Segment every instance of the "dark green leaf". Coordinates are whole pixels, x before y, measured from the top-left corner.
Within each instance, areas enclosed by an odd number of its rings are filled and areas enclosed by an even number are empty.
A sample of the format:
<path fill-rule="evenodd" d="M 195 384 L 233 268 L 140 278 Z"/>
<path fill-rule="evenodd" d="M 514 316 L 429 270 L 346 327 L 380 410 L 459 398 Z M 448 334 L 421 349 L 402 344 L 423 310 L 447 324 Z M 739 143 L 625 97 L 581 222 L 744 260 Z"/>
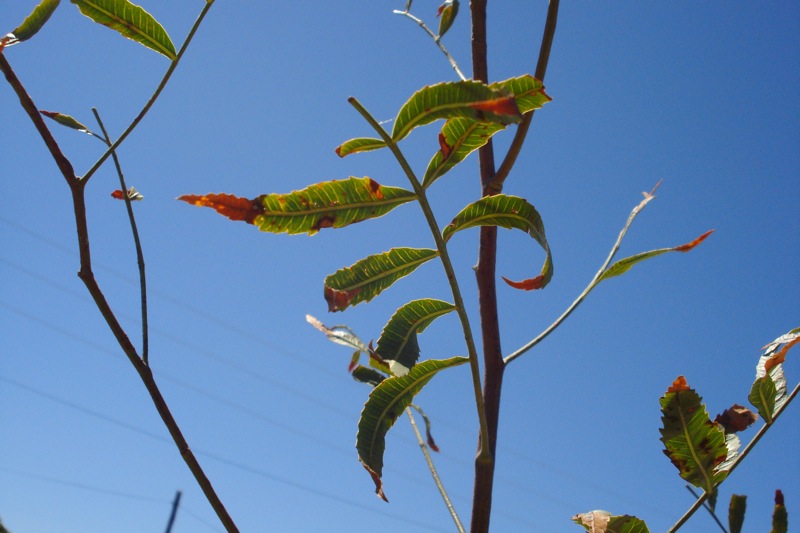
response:
<path fill-rule="evenodd" d="M 370 474 L 376 486 L 376 494 L 388 502 L 384 493 L 381 478 L 386 434 L 414 397 L 432 378 L 439 370 L 467 363 L 468 359 L 464 357 L 454 357 L 446 360 L 429 360 L 415 365 L 407 375 L 400 377 L 390 377 L 381 382 L 371 393 L 364 407 L 359 421 L 356 445 L 360 461 Z"/>
<path fill-rule="evenodd" d="M 730 501 L 728 517 L 729 529 L 729 533 L 741 533 L 745 516 L 747 496 L 733 494 Z"/>
<path fill-rule="evenodd" d="M 185 195 L 178 198 L 193 205 L 211 207 L 221 214 L 233 220 L 241 220 L 257 226 L 264 232 L 294 234 L 305 233 L 312 235 L 324 228 L 339 228 L 366 220 L 382 216 L 398 206 L 415 199 L 414 193 L 401 188 L 380 185 L 372 179 L 351 177 L 346 180 L 335 180 L 312 185 L 302 190 L 286 194 L 267 194 L 252 200 L 225 194 Z"/>
<path fill-rule="evenodd" d="M 715 485 L 725 479 L 735 454 L 729 447 L 738 446 L 738 438 L 734 435 L 727 436 L 736 440 L 726 443 L 726 436 L 723 430 L 711 421 L 700 396 L 686 384 L 686 380 L 681 375 L 661 399 L 662 417 L 661 440 L 665 446 L 664 452 L 678 469 L 682 478 L 709 493 L 713 491 Z"/>
<path fill-rule="evenodd" d="M 399 279 L 411 273 L 422 264 L 432 259 L 438 255 L 438 251 L 431 249 L 396 248 L 386 252 L 371 256 L 359 261 L 353 265 L 339 270 L 325 279 L 324 295 L 330 311 L 338 311 L 346 308 L 372 299 Z"/>
<path fill-rule="evenodd" d="M 546 253 L 545 261 L 540 273 L 537 277 L 521 282 L 508 282 L 514 286 L 528 290 L 542 288 L 548 284 L 553 275 L 553 263 L 542 220 L 535 207 L 522 198 L 500 194 L 492 196 L 485 197 L 462 210 L 456 217 L 443 231 L 443 237 L 446 242 L 455 232 L 465 229 L 480 226 L 498 226 L 511 229 L 519 229 L 527 233 L 536 240 Z"/>
<path fill-rule="evenodd" d="M 444 301 L 432 299 L 422 299 L 407 303 L 397 310 L 385 326 L 378 341 L 376 351 L 381 358 L 389 363 L 389 367 L 394 375 L 403 375 L 416 364 L 420 354 L 417 338 L 417 334 L 422 332 L 433 320 L 456 309 L 454 305 Z"/>
<path fill-rule="evenodd" d="M 386 376 L 377 371 L 359 364 L 352 372 L 353 378 L 357 381 L 375 386 L 376 386 L 386 379 Z"/>
<path fill-rule="evenodd" d="M 6 45 L 14 44 L 29 39 L 39 31 L 48 20 L 59 4 L 61 0 L 43 0 L 34 9 L 24 20 L 21 25 L 12 31 L 12 35 Z"/>
<path fill-rule="evenodd" d="M 82 14 L 96 22 L 115 30 L 125 37 L 135 41 L 173 60 L 177 57 L 174 45 L 163 27 L 144 9 L 126 0 L 70 0 L 78 6 Z"/>

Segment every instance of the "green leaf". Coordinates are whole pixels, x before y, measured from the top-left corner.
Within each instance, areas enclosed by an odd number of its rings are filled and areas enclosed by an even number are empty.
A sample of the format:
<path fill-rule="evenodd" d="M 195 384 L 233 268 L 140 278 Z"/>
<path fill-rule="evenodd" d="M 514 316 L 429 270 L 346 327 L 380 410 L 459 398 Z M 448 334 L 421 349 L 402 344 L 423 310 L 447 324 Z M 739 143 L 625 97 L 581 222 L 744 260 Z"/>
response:
<path fill-rule="evenodd" d="M 386 376 L 377 371 L 359 364 L 352 372 L 353 378 L 357 381 L 375 386 L 378 385 L 386 379 Z"/>
<path fill-rule="evenodd" d="M 659 249 L 641 253 L 619 260 L 605 270 L 598 279 L 597 283 L 616 276 L 623 274 L 629 270 L 635 265 L 648 259 L 670 252 L 688 252 L 698 245 L 710 235 L 715 230 L 710 230 L 691 242 L 676 247 Z"/>
<path fill-rule="evenodd" d="M 745 516 L 747 496 L 732 494 L 731 496 L 728 515 L 729 533 L 741 533 Z"/>
<path fill-rule="evenodd" d="M 436 38 L 437 41 L 442 38 L 452 25 L 459 11 L 459 0 L 445 0 L 443 4 L 438 8 L 437 15 L 440 19 L 438 34 Z"/>
<path fill-rule="evenodd" d="M 398 206 L 416 198 L 415 194 L 402 188 L 383 186 L 371 179 L 350 177 L 346 180 L 335 180 L 312 185 L 302 190 L 286 194 L 273 194 L 263 195 L 251 200 L 226 194 L 184 195 L 178 199 L 193 205 L 211 207 L 221 214 L 233 220 L 241 220 L 257 226 L 264 232 L 296 234 L 305 233 L 312 235 L 324 228 L 338 228 L 382 216 Z"/>
<path fill-rule="evenodd" d="M 42 110 L 39 110 L 41 114 L 53 120 L 62 125 L 78 131 L 92 135 L 94 135 L 87 127 L 72 117 L 61 113 Z"/>
<path fill-rule="evenodd" d="M 400 110 L 395 120 L 391 139 L 396 142 L 406 137 L 414 128 L 428 124 L 437 120 L 459 117 L 469 118 L 483 122 L 494 122 L 502 124 L 518 123 L 522 119 L 522 115 L 513 97 L 478 81 L 469 80 L 465 81 L 442 83 L 426 87 L 416 92 Z"/>
<path fill-rule="evenodd" d="M 788 350 L 800 342 L 800 328 L 796 328 L 791 331 L 779 337 L 764 347 L 765 352 L 760 357 L 756 371 L 756 378 L 748 398 L 751 404 L 755 406 L 767 425 L 772 425 L 776 412 L 782 408 L 788 400 L 787 391 L 787 381 L 783 371 L 783 365 Z"/>
<path fill-rule="evenodd" d="M 660 400 L 662 413 L 661 441 L 666 445 L 664 452 L 678 469 L 682 478 L 709 493 L 727 476 L 731 460 L 735 454 L 729 448 L 724 431 L 711 421 L 700 396 L 686 384 L 686 380 L 681 375 Z"/>
<path fill-rule="evenodd" d="M 381 139 L 369 138 L 356 138 L 347 141 L 335 149 L 335 151 L 340 157 L 344 157 L 353 153 L 365 152 L 382 148 L 386 146 L 385 142 Z"/>
<path fill-rule="evenodd" d="M 433 299 L 420 299 L 407 303 L 397 310 L 385 326 L 378 341 L 376 351 L 380 358 L 388 362 L 393 374 L 398 376 L 405 375 L 416 363 L 420 354 L 419 346 L 417 340 L 417 334 L 422 332 L 433 320 L 456 309 L 454 305 L 444 301 Z"/>
<path fill-rule="evenodd" d="M 387 502 L 381 478 L 386 435 L 397 419 L 411 402 L 414 396 L 441 370 L 467 363 L 468 359 L 464 357 L 454 357 L 446 360 L 428 360 L 414 366 L 407 375 L 400 377 L 390 377 L 381 382 L 371 393 L 363 409 L 359 420 L 356 446 L 361 463 L 370 474 L 376 486 L 376 494 Z"/>
<path fill-rule="evenodd" d="M 173 60 L 177 57 L 174 45 L 163 27 L 146 11 L 141 7 L 126 0 L 70 0 L 78 6 L 82 14 L 96 22 L 115 30 L 125 37 L 135 41 Z"/>
<path fill-rule="evenodd" d="M 788 513 L 784 501 L 784 497 L 780 489 L 775 491 L 775 505 L 772 518 L 772 528 L 770 533 L 788 533 Z"/>
<path fill-rule="evenodd" d="M 510 229 L 519 229 L 527 233 L 536 240 L 546 253 L 545 262 L 538 276 L 522 282 L 507 282 L 513 286 L 527 290 L 540 289 L 547 285 L 552 277 L 553 271 L 553 263 L 542 220 L 535 208 L 523 198 L 499 194 L 492 196 L 485 197 L 468 206 L 458 214 L 455 218 L 443 231 L 443 237 L 446 242 L 455 232 L 465 229 L 480 226 L 498 226 Z"/>
<path fill-rule="evenodd" d="M 59 4 L 61 0 L 42 0 L 34 9 L 24 20 L 21 25 L 12 31 L 6 44 L 7 45 L 15 44 L 29 39 L 35 35 L 43 26 L 48 20 Z"/>
<path fill-rule="evenodd" d="M 613 516 L 608 511 L 596 510 L 587 513 L 583 513 L 572 517 L 572 520 L 583 527 L 587 531 L 594 533 L 650 533 L 644 521 L 636 517 L 628 515 L 623 515 Z"/>
<path fill-rule="evenodd" d="M 427 187 L 467 157 L 470 153 L 486 144 L 494 134 L 506 128 L 504 124 L 479 122 L 468 118 L 456 118 L 446 121 L 439 137 L 440 150 L 436 153 L 429 163 L 423 179 L 423 186 Z M 527 75 L 491 84 L 490 87 L 506 94 L 514 95 L 517 106 L 523 115 L 540 107 L 552 99 L 545 93 L 542 83 L 531 75 Z"/>
<path fill-rule="evenodd" d="M 324 286 L 324 295 L 330 311 L 338 311 L 362 302 L 367 302 L 389 287 L 396 281 L 412 272 L 421 265 L 437 256 L 438 252 L 432 249 L 394 248 L 387 252 L 367 257 L 350 266 L 339 270 L 325 279 Z"/>

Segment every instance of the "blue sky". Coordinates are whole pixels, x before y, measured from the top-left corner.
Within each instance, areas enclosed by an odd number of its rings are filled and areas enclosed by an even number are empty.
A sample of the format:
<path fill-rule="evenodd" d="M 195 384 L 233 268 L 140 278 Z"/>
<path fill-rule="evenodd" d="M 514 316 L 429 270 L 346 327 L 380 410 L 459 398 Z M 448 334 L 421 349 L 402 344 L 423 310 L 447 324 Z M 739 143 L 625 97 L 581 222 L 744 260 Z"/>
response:
<path fill-rule="evenodd" d="M 761 346 L 800 324 L 800 223 L 796 208 L 800 199 L 800 8 L 793 2 L 750 3 L 564 2 L 545 84 L 553 101 L 536 114 L 527 144 L 504 191 L 527 198 L 543 216 L 556 273 L 546 290 L 527 293 L 498 285 L 504 353 L 510 353 L 545 329 L 585 286 L 605 258 L 631 208 L 662 178 L 662 185 L 624 241 L 621 256 L 687 242 L 709 229 L 717 231 L 693 253 L 661 256 L 601 285 L 559 330 L 505 372 L 492 531 L 581 531 L 568 518 L 591 509 L 638 515 L 655 531 L 667 530 L 694 501 L 659 443 L 659 397 L 679 374 L 700 392 L 713 416 L 734 403 L 746 404 Z M 152 368 L 185 434 L 242 531 L 453 531 L 452 523 L 432 483 L 407 421 L 401 421 L 388 435 L 384 479 L 390 505 L 378 500 L 354 450 L 357 418 L 370 389 L 347 376 L 348 350 L 330 343 L 303 319 L 308 312 L 329 325 L 347 324 L 366 340 L 375 339 L 395 309 L 414 297 L 450 298 L 441 266 L 430 263 L 368 304 L 331 316 L 321 295 L 323 277 L 363 257 L 397 246 L 431 246 L 420 210 L 410 203 L 381 219 L 311 237 L 266 234 L 174 200 L 185 193 L 227 192 L 247 197 L 295 190 L 320 181 L 366 175 L 385 185 L 409 186 L 387 151 L 338 158 L 332 150 L 344 140 L 373 133 L 346 100 L 355 95 L 379 120 L 389 120 L 416 89 L 455 77 L 450 66 L 417 26 L 390 12 L 406 2 L 360 2 L 216 4 L 157 105 L 118 152 L 128 181 L 146 197 L 135 206 L 148 272 Z M 7 84 L 1 91 L 0 281 L 0 399 L 0 519 L 14 533 L 159 531 L 165 526 L 175 490 L 185 491 L 175 533 L 222 530 L 173 446 L 135 373 L 119 350 L 77 277 L 78 261 L 68 189 Z M 87 20 L 66 2 L 37 37 L 4 52 L 39 108 L 70 114 L 91 127 L 94 105 L 114 137 L 135 117 L 168 66 L 166 59 Z M 438 375 L 416 400 L 431 418 L 440 453 L 435 462 L 462 518 L 468 522 L 477 427 L 468 368 L 463 366 Z M 96 275 L 133 339 L 140 337 L 136 262 L 123 205 L 108 196 L 118 185 L 110 163 L 92 178 L 87 195 Z M 721 489 L 721 516 L 731 493 L 749 495 L 745 532 L 766 530 L 775 489 L 784 491 L 791 520 L 800 513 L 800 459 L 793 451 L 800 435 L 797 405 L 792 406 Z M 511 1 L 490 5 L 490 77 L 495 81 L 533 71 L 547 3 Z M 474 157 L 436 183 L 429 193 L 441 225 L 480 194 Z M 531 277 L 542 263 L 541 251 L 527 236 L 502 230 L 498 272 L 512 279 Z M 420 338 L 423 359 L 466 354 L 454 315 L 437 321 Z M 451 240 L 457 275 L 474 319 L 477 229 Z M 145 3 L 179 46 L 204 3 Z M 54 125 L 57 139 L 80 173 L 103 152 L 99 141 Z M 420 174 L 437 147 L 437 126 L 416 131 L 401 145 Z M 444 41 L 466 73 L 470 70 L 467 5 Z M 1 32 L 15 28 L 36 2 L 5 2 Z M 681 531 L 709 532 L 717 526 L 701 511 Z M 435 26 L 435 2 L 417 2 L 412 11 Z M 791 388 L 800 378 L 795 355 L 785 367 Z M 512 135 L 496 136 L 500 154 Z"/>

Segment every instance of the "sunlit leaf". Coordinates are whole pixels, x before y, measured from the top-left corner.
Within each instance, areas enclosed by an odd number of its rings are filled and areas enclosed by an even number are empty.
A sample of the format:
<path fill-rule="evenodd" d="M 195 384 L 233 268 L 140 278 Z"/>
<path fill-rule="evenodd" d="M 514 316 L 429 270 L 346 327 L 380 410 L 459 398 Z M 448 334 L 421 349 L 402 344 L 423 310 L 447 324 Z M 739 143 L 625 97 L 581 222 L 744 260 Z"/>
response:
<path fill-rule="evenodd" d="M 287 194 L 273 194 L 263 195 L 251 200 L 226 194 L 186 195 L 177 198 L 193 205 L 211 207 L 221 214 L 233 220 L 241 220 L 257 226 L 264 232 L 296 234 L 305 233 L 312 235 L 324 228 L 339 228 L 384 215 L 396 207 L 415 199 L 414 193 L 401 188 L 380 185 L 372 179 L 351 177 L 346 180 L 335 180 L 312 185 L 304 189 Z"/>
<path fill-rule="evenodd" d="M 700 396 L 687 385 L 685 378 L 679 376 L 660 401 L 662 413 L 661 441 L 666 445 L 664 452 L 678 469 L 682 478 L 709 493 L 713 491 L 715 485 L 722 481 L 727 475 L 726 460 L 733 459 L 733 453 L 729 454 L 729 443 L 733 448 L 733 442 L 726 443 L 726 435 L 722 429 L 711 421 Z"/>
<path fill-rule="evenodd" d="M 635 265 L 648 259 L 670 252 L 688 252 L 697 246 L 707 238 L 714 230 L 710 230 L 689 243 L 684 244 L 676 247 L 659 249 L 641 253 L 619 260 L 605 270 L 598 280 L 598 282 L 623 274 L 629 270 Z"/>
<path fill-rule="evenodd" d="M 437 39 L 441 39 L 450 28 L 455 20 L 459 10 L 459 0 L 445 0 L 443 4 L 439 6 L 436 16 L 440 18 Z"/>
<path fill-rule="evenodd" d="M 800 342 L 800 327 L 788 332 L 764 347 L 765 351 L 760 357 L 756 371 L 756 379 L 752 386 L 748 399 L 757 409 L 760 415 L 768 426 L 773 423 L 775 414 L 781 409 L 788 400 L 787 389 L 787 382 L 783 369 L 783 364 L 788 350 Z"/>
<path fill-rule="evenodd" d="M 741 533 L 746 510 L 746 504 L 747 496 L 732 494 L 729 506 L 728 517 L 729 528 L 729 533 Z"/>
<path fill-rule="evenodd" d="M 482 198 L 463 209 L 443 231 L 443 238 L 447 241 L 455 232 L 465 229 L 480 226 L 498 226 L 511 229 L 518 229 L 527 233 L 536 240 L 546 253 L 545 262 L 538 276 L 522 282 L 508 282 L 513 286 L 517 283 L 518 287 L 528 290 L 542 288 L 548 284 L 553 274 L 553 263 L 542 220 L 535 208 L 523 198 L 499 194 Z"/>
<path fill-rule="evenodd" d="M 415 128 L 438 120 L 459 117 L 469 118 L 484 122 L 496 122 L 502 124 L 518 123 L 521 119 L 522 115 L 516 103 L 515 98 L 478 81 L 469 80 L 465 81 L 442 83 L 426 87 L 416 92 L 400 110 L 394 122 L 392 141 L 398 141 L 404 138 Z"/>
<path fill-rule="evenodd" d="M 380 139 L 370 138 L 356 138 L 347 141 L 335 149 L 335 151 L 341 158 L 351 154 L 379 149 L 386 146 L 385 142 Z"/>
<path fill-rule="evenodd" d="M 70 0 L 78 6 L 82 14 L 96 22 L 115 30 L 125 37 L 135 41 L 173 60 L 177 57 L 174 45 L 163 27 L 146 11 L 141 7 L 126 0 Z"/>
<path fill-rule="evenodd" d="M 579 514 L 572 517 L 572 520 L 583 527 L 587 531 L 593 533 L 649 533 L 649 530 L 643 521 L 633 516 L 627 515 L 613 516 L 608 511 L 597 510 L 586 513 Z"/>
<path fill-rule="evenodd" d="M 384 380 L 372 391 L 362 411 L 358 426 L 356 446 L 361 463 L 370 474 L 376 486 L 376 494 L 387 502 L 381 478 L 386 434 L 414 397 L 432 378 L 439 370 L 467 363 L 468 359 L 464 357 L 455 357 L 445 360 L 428 360 L 415 365 L 406 376 L 398 377 L 391 377 Z"/>
<path fill-rule="evenodd" d="M 62 125 L 91 135 L 93 133 L 84 125 L 72 117 L 68 115 L 56 112 L 52 112 L 43 110 L 38 111 L 43 115 L 53 120 Z"/>
<path fill-rule="evenodd" d="M 432 249 L 395 248 L 390 251 L 368 257 L 350 266 L 339 270 L 325 279 L 324 294 L 330 311 L 338 311 L 362 302 L 369 301 L 396 281 L 412 272 L 421 265 L 437 256 L 438 252 Z"/>
<path fill-rule="evenodd" d="M 433 320 L 456 309 L 454 305 L 444 301 L 432 299 L 422 299 L 407 303 L 397 310 L 385 326 L 378 341 L 376 351 L 383 360 L 387 361 L 394 375 L 403 375 L 416 364 L 420 354 L 419 346 L 417 340 L 417 334 L 422 332 Z"/>
<path fill-rule="evenodd" d="M 481 122 L 467 118 L 454 118 L 446 121 L 440 135 L 440 149 L 430 161 L 423 179 L 423 186 L 427 187 L 474 151 L 487 143 L 494 134 L 505 128 L 504 124 Z M 544 91 L 542 82 L 528 75 L 491 84 L 490 87 L 505 93 L 514 95 L 517 106 L 522 114 L 530 112 L 540 107 L 552 99 Z"/>
<path fill-rule="evenodd" d="M 9 46 L 29 39 L 35 35 L 43 26 L 48 20 L 59 4 L 61 0 L 42 0 L 24 20 L 21 25 L 4 38 L 4 45 Z"/>

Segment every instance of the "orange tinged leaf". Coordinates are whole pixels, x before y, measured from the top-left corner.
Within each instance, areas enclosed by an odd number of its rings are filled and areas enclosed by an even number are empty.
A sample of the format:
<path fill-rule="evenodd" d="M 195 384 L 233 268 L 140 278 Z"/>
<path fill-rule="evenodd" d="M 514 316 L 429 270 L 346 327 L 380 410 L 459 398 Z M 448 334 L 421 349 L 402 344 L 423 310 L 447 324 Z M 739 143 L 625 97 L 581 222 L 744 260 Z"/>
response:
<path fill-rule="evenodd" d="M 248 223 L 253 224 L 256 217 L 263 213 L 264 207 L 260 200 L 260 197 L 252 200 L 222 193 L 224 194 L 192 195 L 184 195 L 177 198 L 192 205 L 203 207 L 211 207 L 219 213 L 234 221 L 244 221 Z"/>
<path fill-rule="evenodd" d="M 689 243 L 675 247 L 673 251 L 683 252 L 687 252 L 691 250 L 704 241 L 714 230 L 710 230 L 708 231 Z"/>
<path fill-rule="evenodd" d="M 453 147 L 448 144 L 445 137 L 443 133 L 439 133 L 438 139 L 440 146 L 440 151 L 442 155 L 442 160 L 447 160 L 452 153 Z"/>
<path fill-rule="evenodd" d="M 334 289 L 328 286 L 325 286 L 324 291 L 324 297 L 328 305 L 328 311 L 333 312 L 344 309 L 348 306 L 353 297 L 361 291 L 358 289 L 347 291 Z"/>
<path fill-rule="evenodd" d="M 112 198 L 120 200 L 124 200 L 124 193 L 120 190 L 114 190 L 111 194 Z"/>
<path fill-rule="evenodd" d="M 544 275 L 538 275 L 536 277 L 520 281 L 519 282 L 513 281 L 501 276 L 504 281 L 510 286 L 514 288 L 527 291 L 540 289 L 543 287 Z"/>
<path fill-rule="evenodd" d="M 508 96 L 495 99 L 482 101 L 469 104 L 469 107 L 476 110 L 489 112 L 498 115 L 522 116 L 517 105 L 515 96 Z"/>
<path fill-rule="evenodd" d="M 787 353 L 789 349 L 800 342 L 800 337 L 798 337 L 786 344 L 779 352 L 768 359 L 765 363 L 765 371 L 767 374 L 776 366 L 785 362 L 786 353 Z"/>
<path fill-rule="evenodd" d="M 679 376 L 667 390 L 668 393 L 686 391 L 690 390 L 690 389 L 684 376 Z"/>

